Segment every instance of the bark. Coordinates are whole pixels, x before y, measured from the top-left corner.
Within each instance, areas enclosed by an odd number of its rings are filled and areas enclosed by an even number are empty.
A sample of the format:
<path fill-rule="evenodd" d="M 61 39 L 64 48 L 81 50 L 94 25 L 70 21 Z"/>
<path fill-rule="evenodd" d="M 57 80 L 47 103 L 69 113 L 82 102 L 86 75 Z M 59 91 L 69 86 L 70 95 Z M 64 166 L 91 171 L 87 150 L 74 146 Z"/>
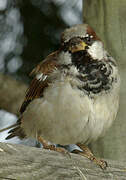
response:
<path fill-rule="evenodd" d="M 83 13 L 84 22 L 85 22 L 91 25 L 96 32 L 100 37 L 104 43 L 106 48 L 112 56 L 116 59 L 120 69 L 121 78 L 121 82 L 120 105 L 119 112 L 116 120 L 112 127 L 109 131 L 107 135 L 102 139 L 92 145 L 94 151 L 99 155 L 105 158 L 122 160 L 126 159 L 126 152 L 125 154 L 126 147 L 126 143 L 125 137 L 126 131 L 126 123 L 125 119 L 126 115 L 126 91 L 125 93 L 126 85 L 126 59 L 126 37 L 125 33 L 126 27 L 126 0 L 109 0 L 111 1 L 105 0 L 84 0 Z"/>
<path fill-rule="evenodd" d="M 0 109 L 3 109 L 9 112 L 16 114 L 18 114 L 19 109 L 23 101 L 25 94 L 25 90 L 26 92 L 27 85 L 24 84 L 24 83 L 17 81 L 10 77 L 5 75 L 0 74 Z"/>
<path fill-rule="evenodd" d="M 38 148 L 29 147 L 21 145 L 16 145 L 0 143 L 0 179 L 21 180 L 41 180 L 39 179 L 46 180 L 81 180 L 88 180 L 86 179 L 94 180 L 117 179 L 121 180 L 125 179 L 126 175 L 126 163 L 121 163 L 114 161 L 107 160 L 108 164 L 109 167 L 105 170 L 100 169 L 97 165 L 91 162 L 85 158 L 79 155 L 71 154 L 70 153 L 71 158 L 67 155 L 59 153 L 53 151 L 45 150 Z"/>

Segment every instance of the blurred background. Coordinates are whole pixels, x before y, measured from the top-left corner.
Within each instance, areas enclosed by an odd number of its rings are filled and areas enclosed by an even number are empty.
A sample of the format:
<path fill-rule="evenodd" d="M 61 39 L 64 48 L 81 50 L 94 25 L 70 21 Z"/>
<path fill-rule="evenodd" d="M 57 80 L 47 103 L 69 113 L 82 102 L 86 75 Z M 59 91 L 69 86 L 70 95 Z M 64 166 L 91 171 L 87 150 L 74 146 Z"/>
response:
<path fill-rule="evenodd" d="M 0 0 L 0 73 L 6 74 L 14 78 L 19 81 L 22 81 L 28 84 L 30 80 L 29 74 L 34 67 L 47 56 L 50 52 L 54 51 L 58 48 L 60 40 L 60 34 L 65 28 L 70 26 L 76 24 L 82 23 L 82 0 L 71 0 L 73 1 L 67 0 Z M 17 119 L 16 115 L 13 114 L 1 109 L 0 112 L 0 129 L 14 123 Z M 27 144 L 27 140 L 21 141 L 16 138 L 13 139 L 8 142 L 17 143 L 22 143 Z M 7 135 L 7 131 L 0 134 L 0 141 L 6 141 L 4 140 Z M 28 145 L 34 145 L 33 141 L 28 141 Z"/>

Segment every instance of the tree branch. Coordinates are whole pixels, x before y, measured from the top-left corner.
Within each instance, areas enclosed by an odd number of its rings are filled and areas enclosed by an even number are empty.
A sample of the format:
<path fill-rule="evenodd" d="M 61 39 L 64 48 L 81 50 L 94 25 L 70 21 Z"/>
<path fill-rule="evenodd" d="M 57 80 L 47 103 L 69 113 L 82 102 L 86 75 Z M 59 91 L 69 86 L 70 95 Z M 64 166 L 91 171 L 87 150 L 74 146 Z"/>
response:
<path fill-rule="evenodd" d="M 52 151 L 46 150 L 40 149 L 42 148 L 37 148 L 29 147 L 21 145 L 16 145 L 10 144 L 0 143 L 0 178 L 8 178 L 17 180 L 18 179 L 28 180 L 29 179 L 36 179 L 51 180 L 49 179 L 58 180 L 69 180 L 67 179 L 82 180 L 91 179 L 96 180 L 101 179 L 99 180 L 106 179 L 118 179 L 120 180 L 125 179 L 126 175 L 126 163 L 119 162 L 107 160 L 109 167 L 105 170 L 100 169 L 97 165 L 91 162 L 85 158 L 79 155 L 71 154 L 71 158 L 67 155 L 66 155 Z"/>

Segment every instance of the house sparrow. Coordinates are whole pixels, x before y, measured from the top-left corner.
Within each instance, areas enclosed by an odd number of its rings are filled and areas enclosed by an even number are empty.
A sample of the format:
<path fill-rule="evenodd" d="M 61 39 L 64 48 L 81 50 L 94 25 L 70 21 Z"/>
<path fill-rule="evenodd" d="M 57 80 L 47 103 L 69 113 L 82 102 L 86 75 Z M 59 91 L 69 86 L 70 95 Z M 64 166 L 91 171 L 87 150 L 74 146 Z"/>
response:
<path fill-rule="evenodd" d="M 96 158 L 86 146 L 93 141 L 104 135 L 106 131 L 111 125 L 114 120 L 115 120 L 118 108 L 120 80 L 117 66 L 115 61 L 105 50 L 102 42 L 91 27 L 85 23 L 81 25 L 76 25 L 64 31 L 61 36 L 61 42 L 59 50 L 58 50 L 51 54 L 34 69 L 30 74 L 35 76 L 30 85 L 26 93 L 26 96 L 20 110 L 21 116 L 15 125 L 16 127 L 9 132 L 10 134 L 7 139 L 17 136 L 21 138 L 31 137 L 36 138 L 44 144 L 44 148 L 60 151 L 62 149 L 57 148 L 52 145 L 48 145 L 47 141 L 62 145 L 71 144 L 76 144 L 83 149 L 83 153 L 78 150 L 74 152 L 83 155 L 96 162 L 102 168 L 106 168 L 106 163 L 103 161 Z"/>

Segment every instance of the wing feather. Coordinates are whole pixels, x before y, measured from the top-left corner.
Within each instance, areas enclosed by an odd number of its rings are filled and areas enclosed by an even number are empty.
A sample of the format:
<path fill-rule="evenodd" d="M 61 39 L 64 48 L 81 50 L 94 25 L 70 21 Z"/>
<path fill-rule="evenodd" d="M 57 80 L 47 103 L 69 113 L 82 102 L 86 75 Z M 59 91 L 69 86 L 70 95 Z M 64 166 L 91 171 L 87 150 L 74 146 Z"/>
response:
<path fill-rule="evenodd" d="M 29 88 L 27 89 L 26 94 L 24 101 L 21 106 L 20 111 L 21 117 L 23 116 L 23 113 L 26 109 L 30 102 L 36 98 L 39 98 L 43 96 L 43 92 L 46 87 L 48 87 L 50 80 L 49 82 L 48 76 L 53 72 L 56 67 L 58 67 L 58 61 L 57 63 L 58 57 L 57 59 L 59 51 L 56 51 L 54 52 L 48 56 L 47 57 L 44 61 L 40 62 L 32 71 L 30 74 L 30 75 L 34 75 L 34 77 L 30 84 Z M 17 127 L 13 129 L 9 132 L 11 134 L 5 139 L 9 139 L 14 137 L 17 136 L 22 139 L 22 138 L 26 137 L 25 133 L 22 128 L 21 125 L 22 118 L 21 118 L 18 120 L 18 124 L 19 123 Z"/>
<path fill-rule="evenodd" d="M 30 74 L 31 75 L 36 75 L 32 81 L 28 89 L 27 89 L 25 98 L 23 103 L 20 109 L 20 113 L 23 113 L 28 105 L 33 99 L 37 98 L 42 97 L 44 89 L 48 86 L 49 81 L 47 77 L 46 79 L 45 76 L 48 77 L 50 73 L 52 73 L 57 66 L 58 66 L 57 59 L 57 58 L 59 51 L 56 51 L 47 56 L 47 58 L 43 61 L 38 64 L 36 68 L 34 68 Z M 38 78 L 38 74 L 39 76 L 41 78 Z"/>
<path fill-rule="evenodd" d="M 57 57 L 59 53 L 59 51 L 56 51 L 47 56 L 47 58 L 43 61 L 38 64 L 32 71 L 30 74 L 30 75 L 34 75 L 42 73 L 43 75 L 47 75 L 51 73 L 55 68 L 56 67 L 58 66 L 57 61 Z"/>

